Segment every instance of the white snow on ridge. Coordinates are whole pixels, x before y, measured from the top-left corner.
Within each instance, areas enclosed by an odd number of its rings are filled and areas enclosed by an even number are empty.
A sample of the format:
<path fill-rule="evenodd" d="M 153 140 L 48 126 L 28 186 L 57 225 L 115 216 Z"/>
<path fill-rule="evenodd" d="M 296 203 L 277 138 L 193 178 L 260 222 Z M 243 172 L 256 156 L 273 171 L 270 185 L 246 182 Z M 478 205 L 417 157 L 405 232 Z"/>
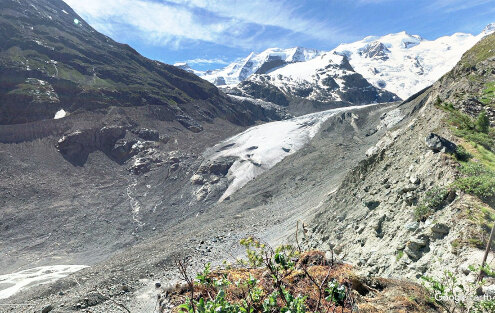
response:
<path fill-rule="evenodd" d="M 194 71 L 197 75 L 219 86 L 233 87 L 250 77 L 256 79 L 253 75 L 263 66 L 262 72 L 272 77 L 272 82 L 279 87 L 290 87 L 298 83 L 307 84 L 319 84 L 319 80 L 314 79 L 328 64 L 340 64 L 329 56 L 336 54 L 346 55 L 355 72 L 360 74 L 374 86 L 396 94 L 404 99 L 432 84 L 455 66 L 465 52 L 485 36 L 495 32 L 495 22 L 487 26 L 480 34 L 476 35 L 458 33 L 433 40 L 427 40 L 418 35 L 411 35 L 405 32 L 396 33 L 380 37 L 376 36 L 370 36 L 354 43 L 342 44 L 333 50 L 327 52 L 302 48 L 298 47 L 290 49 L 270 48 L 258 54 L 252 53 L 246 58 L 234 62 L 222 69 L 204 72 Z M 272 68 L 264 65 L 273 60 L 284 60 L 286 64 L 280 62 L 281 66 Z M 338 77 L 334 75 L 334 78 L 338 84 Z"/>
<path fill-rule="evenodd" d="M 54 266 L 46 266 L 29 269 L 14 273 L 4 275 L 0 275 L 0 299 L 6 299 L 21 291 L 34 286 L 53 282 L 70 274 L 86 268 L 88 266 L 80 265 L 56 265 Z"/>
<path fill-rule="evenodd" d="M 219 85 L 236 85 L 258 71 L 265 63 L 272 61 L 283 61 L 288 63 L 303 62 L 311 60 L 322 54 L 318 50 L 296 47 L 288 49 L 271 48 L 257 54 L 253 52 L 246 58 L 234 62 L 222 69 L 205 72 L 201 77 L 206 80 Z"/>
<path fill-rule="evenodd" d="M 390 91 L 405 99 L 432 84 L 442 76 L 453 68 L 461 58 L 463 54 L 485 36 L 495 31 L 495 25 L 490 24 L 478 36 L 462 33 L 456 33 L 450 36 L 441 37 L 435 40 L 426 40 L 417 35 L 411 35 L 405 32 L 391 34 L 381 37 L 367 37 L 363 40 L 348 44 L 342 44 L 332 51 L 347 56 L 352 67 L 372 84 L 377 87 Z"/>
<path fill-rule="evenodd" d="M 286 120 L 267 123 L 253 127 L 216 145 L 213 149 L 214 153 L 205 157 L 210 160 L 213 160 L 225 157 L 234 156 L 238 158 L 233 164 L 229 170 L 227 176 L 229 182 L 229 186 L 219 200 L 219 203 L 242 187 L 250 181 L 271 168 L 288 156 L 296 152 L 305 146 L 317 133 L 324 122 L 336 114 L 357 108 L 362 108 L 367 106 L 353 106 L 314 113 Z"/>

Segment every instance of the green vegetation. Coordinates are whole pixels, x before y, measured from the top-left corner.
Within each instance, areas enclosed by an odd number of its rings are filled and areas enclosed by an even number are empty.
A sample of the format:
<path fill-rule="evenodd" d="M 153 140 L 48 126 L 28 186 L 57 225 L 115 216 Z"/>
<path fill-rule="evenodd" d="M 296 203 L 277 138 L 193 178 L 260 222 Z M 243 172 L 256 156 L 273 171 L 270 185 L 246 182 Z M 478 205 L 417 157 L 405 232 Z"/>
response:
<path fill-rule="evenodd" d="M 474 156 L 465 149 L 462 145 L 458 145 L 455 154 L 455 156 L 457 160 L 466 162 L 470 160 L 470 159 Z"/>
<path fill-rule="evenodd" d="M 495 195 L 495 132 L 490 126 L 490 121 L 485 111 L 481 112 L 476 119 L 455 109 L 453 105 L 448 103 L 443 103 L 438 98 L 435 104 L 449 114 L 448 121 L 452 128 L 454 134 L 464 140 L 464 145 L 459 145 L 455 157 L 461 163 L 460 172 L 461 176 L 454 182 L 454 187 L 468 193 L 479 197 L 483 199 L 492 199 Z M 428 207 L 417 207 L 417 216 L 423 216 L 429 212 Z"/>
<path fill-rule="evenodd" d="M 495 47 L 495 35 L 493 34 L 484 38 L 479 42 L 472 48 L 465 53 L 460 62 L 466 68 L 474 66 L 481 62 L 482 62 L 492 57 L 495 57 L 495 49 L 492 48 Z"/>
<path fill-rule="evenodd" d="M 494 277 L 494 271 L 487 266 L 481 267 L 469 266 L 469 270 L 477 274 L 482 273 L 481 279 L 470 283 L 462 283 L 451 271 L 445 271 L 443 276 L 438 278 L 430 277 L 422 277 L 424 286 L 429 290 L 430 296 L 430 301 L 439 305 L 447 312 L 472 313 L 487 313 L 495 311 L 495 298 L 479 296 L 478 291 L 484 286 L 489 285 L 489 282 L 483 277 Z"/>
<path fill-rule="evenodd" d="M 467 193 L 475 195 L 483 199 L 490 198 L 495 195 L 495 171 L 491 170 L 486 166 L 480 163 L 468 162 L 461 165 L 460 170 L 462 176 L 455 182 L 455 186 L 461 190 Z"/>
<path fill-rule="evenodd" d="M 439 187 L 434 187 L 427 191 L 424 198 L 416 208 L 414 212 L 415 216 L 418 220 L 426 220 L 431 214 L 445 206 L 450 192 L 449 188 Z"/>
<path fill-rule="evenodd" d="M 495 82 L 491 82 L 486 84 L 486 88 L 483 91 L 483 92 L 482 96 L 480 100 L 483 104 L 488 105 L 495 106 Z"/>
<path fill-rule="evenodd" d="M 211 265 L 207 264 L 194 280 L 188 277 L 184 262 L 177 262 L 183 277 L 189 286 L 190 297 L 175 307 L 181 312 L 198 313 L 252 313 L 256 312 L 273 313 L 338 312 L 353 312 L 353 301 L 349 283 L 345 282 L 339 275 L 351 269 L 344 265 L 337 266 L 329 265 L 321 252 L 314 251 L 303 253 L 291 246 L 285 245 L 273 249 L 253 238 L 241 239 L 241 244 L 246 249 L 247 259 L 238 261 L 242 268 L 234 269 L 211 271 Z M 314 264 L 315 260 L 319 260 L 319 264 Z"/>
<path fill-rule="evenodd" d="M 490 129 L 489 121 L 486 112 L 481 112 L 475 121 L 470 116 L 455 109 L 453 105 L 449 103 L 439 105 L 442 109 L 449 113 L 448 121 L 452 128 L 454 135 L 465 139 L 470 142 L 484 147 L 489 150 L 494 149 L 495 137 L 493 133 Z"/>
<path fill-rule="evenodd" d="M 475 128 L 477 132 L 488 134 L 490 129 L 490 121 L 486 112 L 484 111 L 482 111 L 478 116 L 475 123 Z"/>

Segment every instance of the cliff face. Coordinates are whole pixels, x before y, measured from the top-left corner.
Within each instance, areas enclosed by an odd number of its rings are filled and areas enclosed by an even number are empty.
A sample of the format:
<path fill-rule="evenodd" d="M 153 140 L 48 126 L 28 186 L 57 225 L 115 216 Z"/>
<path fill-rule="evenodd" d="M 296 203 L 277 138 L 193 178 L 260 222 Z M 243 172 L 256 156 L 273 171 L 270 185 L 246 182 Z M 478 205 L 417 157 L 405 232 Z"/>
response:
<path fill-rule="evenodd" d="M 466 54 L 455 68 L 432 86 L 399 106 L 397 116 L 404 116 L 401 124 L 388 132 L 375 147 L 368 150 L 368 157 L 348 174 L 339 188 L 330 196 L 310 224 L 306 243 L 311 247 L 317 246 L 332 249 L 343 258 L 361 267 L 364 273 L 417 279 L 424 275 L 440 275 L 447 269 L 457 273 L 463 279 L 470 280 L 468 266 L 481 263 L 482 251 L 490 231 L 489 224 L 494 220 L 493 197 L 489 192 L 481 193 L 481 187 L 491 190 L 493 186 L 493 129 L 481 132 L 475 121 L 480 111 L 485 111 L 493 123 L 493 90 L 495 60 L 493 52 L 495 35 L 487 37 Z M 478 168 L 480 177 L 474 179 L 466 178 L 466 168 Z M 467 149 L 469 156 L 458 155 L 458 149 L 462 152 Z"/>

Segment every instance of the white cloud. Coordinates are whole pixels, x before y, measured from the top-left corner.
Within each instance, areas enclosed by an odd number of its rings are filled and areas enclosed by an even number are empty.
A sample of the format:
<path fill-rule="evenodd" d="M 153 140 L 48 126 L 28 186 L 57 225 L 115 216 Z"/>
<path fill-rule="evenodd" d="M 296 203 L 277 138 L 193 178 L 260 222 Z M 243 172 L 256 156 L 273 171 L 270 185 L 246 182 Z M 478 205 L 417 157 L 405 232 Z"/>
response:
<path fill-rule="evenodd" d="M 195 59 L 188 60 L 183 63 L 186 63 L 191 65 L 204 64 L 221 64 L 226 65 L 230 63 L 226 61 L 218 58 L 210 59 L 197 58 Z"/>
<path fill-rule="evenodd" d="M 430 4 L 430 9 L 437 10 L 442 10 L 447 13 L 451 12 L 455 12 L 464 10 L 469 9 L 493 2 L 493 0 L 468 0 L 470 1 L 462 0 L 435 0 Z"/>
<path fill-rule="evenodd" d="M 298 36 L 309 38 L 325 40 L 338 40 L 342 38 L 342 30 L 301 14 L 302 10 L 283 1 L 261 0 L 242 1 L 238 0 L 221 1 L 215 0 L 164 0 L 160 2 L 144 0 L 63 0 L 92 25 L 100 31 L 112 36 L 123 31 L 130 36 L 136 36 L 158 45 L 170 45 L 178 47 L 186 40 L 211 42 L 228 46 L 255 49 L 263 47 L 270 41 L 270 46 L 286 44 Z M 270 30 L 270 27 L 277 27 L 278 31 L 282 30 L 283 36 L 260 36 Z"/>

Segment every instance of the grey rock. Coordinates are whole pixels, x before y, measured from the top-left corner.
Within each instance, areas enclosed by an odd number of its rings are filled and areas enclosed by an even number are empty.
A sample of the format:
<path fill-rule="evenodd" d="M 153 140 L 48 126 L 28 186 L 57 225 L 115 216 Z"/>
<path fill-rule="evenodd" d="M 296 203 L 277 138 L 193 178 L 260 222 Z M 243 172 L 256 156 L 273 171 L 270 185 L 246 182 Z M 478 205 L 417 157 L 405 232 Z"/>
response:
<path fill-rule="evenodd" d="M 365 201 L 364 204 L 368 209 L 373 210 L 377 208 L 380 204 L 380 201 L 374 200 L 367 200 L 369 201 Z"/>
<path fill-rule="evenodd" d="M 425 141 L 427 148 L 435 152 L 456 153 L 454 152 L 458 149 L 456 145 L 450 141 L 436 134 L 432 133 L 430 133 L 427 137 L 426 135 Z"/>
<path fill-rule="evenodd" d="M 409 180 L 410 180 L 411 183 L 416 185 L 420 184 L 420 180 L 419 177 L 415 176 L 417 175 L 412 175 Z"/>
<path fill-rule="evenodd" d="M 139 128 L 141 129 L 132 130 L 132 132 L 142 139 L 152 141 L 159 141 L 160 139 L 160 135 L 158 131 L 150 129 L 144 128 Z"/>
<path fill-rule="evenodd" d="M 134 162 L 129 168 L 129 172 L 130 171 L 136 175 L 138 175 L 146 173 L 150 171 L 152 166 L 153 160 L 149 158 L 137 158 Z"/>
<path fill-rule="evenodd" d="M 47 305 L 49 306 L 45 306 L 42 310 L 41 312 L 43 313 L 47 313 L 52 311 L 54 308 L 52 305 Z"/>
<path fill-rule="evenodd" d="M 447 225 L 443 223 L 437 223 L 433 225 L 432 224 L 431 230 L 435 238 L 441 238 L 448 234 L 450 231 L 450 227 Z"/>
<path fill-rule="evenodd" d="M 407 193 L 415 190 L 418 189 L 418 186 L 413 184 L 410 184 L 405 186 L 399 187 L 398 193 L 401 194 Z"/>
<path fill-rule="evenodd" d="M 429 238 L 427 236 L 423 235 L 419 235 L 418 237 L 414 238 L 413 238 L 406 244 L 406 248 L 404 251 L 412 260 L 416 261 L 420 259 L 421 258 L 424 251 L 428 246 L 429 242 Z"/>
<path fill-rule="evenodd" d="M 195 120 L 191 117 L 186 115 L 177 115 L 176 118 L 179 123 L 187 129 L 195 133 L 199 133 L 199 132 L 203 131 L 203 127 Z"/>
<path fill-rule="evenodd" d="M 405 224 L 405 228 L 409 231 L 414 231 L 419 228 L 419 223 L 417 222 L 412 222 Z"/>
<path fill-rule="evenodd" d="M 482 293 L 487 296 L 494 297 L 495 297 L 495 285 L 489 285 L 487 286 L 483 286 L 482 289 Z"/>

